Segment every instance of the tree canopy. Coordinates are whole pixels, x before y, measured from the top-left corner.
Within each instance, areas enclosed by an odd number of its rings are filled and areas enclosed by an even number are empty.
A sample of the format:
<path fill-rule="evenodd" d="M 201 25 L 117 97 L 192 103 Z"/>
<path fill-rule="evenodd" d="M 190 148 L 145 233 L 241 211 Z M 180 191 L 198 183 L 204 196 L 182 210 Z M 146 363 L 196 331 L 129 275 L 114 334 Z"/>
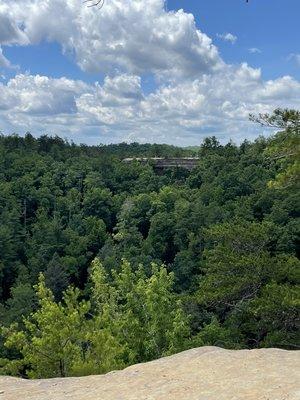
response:
<path fill-rule="evenodd" d="M 274 180 L 270 181 L 270 185 L 277 188 L 284 187 L 299 188 L 300 178 L 300 112 L 296 110 L 284 109 L 276 109 L 271 115 L 269 114 L 250 115 L 250 120 L 260 124 L 260 125 L 279 129 L 280 133 L 275 136 L 266 150 L 266 153 L 269 159 L 277 161 L 280 168 L 278 173 Z"/>
<path fill-rule="evenodd" d="M 184 148 L 158 144 L 76 145 L 57 137 L 42 136 L 36 139 L 29 133 L 22 137 L 16 135 L 0 136 L 0 372 L 6 374 L 34 378 L 102 373 L 138 362 L 150 360 L 196 346 L 213 345 L 236 349 L 277 346 L 286 349 L 299 348 L 299 199 L 298 190 L 299 112 L 291 110 L 276 110 L 274 114 L 255 117 L 258 122 L 276 125 L 279 132 L 267 138 L 262 137 L 236 145 L 231 142 L 223 145 L 214 137 L 205 139 L 200 147 Z M 123 158 L 154 157 L 199 157 L 198 165 L 191 171 L 174 168 L 158 172 L 150 163 L 123 163 Z"/>

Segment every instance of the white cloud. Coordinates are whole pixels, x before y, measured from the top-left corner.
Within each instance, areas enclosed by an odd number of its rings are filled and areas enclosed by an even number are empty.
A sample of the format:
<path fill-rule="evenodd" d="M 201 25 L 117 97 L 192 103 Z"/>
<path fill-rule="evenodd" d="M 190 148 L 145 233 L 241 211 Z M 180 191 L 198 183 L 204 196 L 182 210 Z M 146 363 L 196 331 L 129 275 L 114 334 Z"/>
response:
<path fill-rule="evenodd" d="M 71 52 L 79 66 L 85 71 L 103 71 L 107 73 L 103 83 L 87 84 L 83 82 L 65 78 L 55 79 L 37 75 L 19 74 L 5 83 L 0 83 L 0 130 L 8 132 L 16 131 L 20 133 L 30 130 L 34 133 L 48 132 L 70 137 L 77 141 L 104 142 L 128 140 L 166 142 L 181 144 L 200 143 L 204 136 L 214 134 L 226 142 L 230 137 L 237 141 L 257 135 L 257 128 L 248 122 L 248 113 L 270 112 L 277 107 L 300 107 L 300 83 L 291 77 L 287 76 L 264 82 L 260 69 L 251 68 L 247 63 L 229 65 L 224 62 L 209 37 L 196 28 L 193 16 L 180 10 L 176 12 L 165 12 L 162 0 L 109 0 L 100 11 L 86 8 L 80 0 L 2 0 L 0 7 L 0 17 L 4 24 L 0 28 L 0 44 L 13 45 L 35 44 L 46 40 L 60 43 L 64 52 Z M 150 94 L 144 92 L 142 82 L 145 75 L 155 76 L 156 86 Z M 238 38 L 228 33 L 220 36 L 233 44 Z M 8 66 L 9 61 L 3 55 L 0 47 L 0 66 Z"/>
<path fill-rule="evenodd" d="M 257 134 L 257 129 L 248 122 L 248 113 L 270 112 L 276 107 L 300 107 L 300 83 L 287 76 L 276 80 L 262 81 L 260 70 L 251 68 L 246 63 L 239 66 L 226 66 L 221 73 L 205 75 L 197 79 L 163 85 L 154 92 L 147 95 L 142 90 L 140 77 L 128 74 L 106 77 L 103 84 L 88 85 L 80 81 L 75 81 L 63 78 L 59 79 L 51 79 L 46 77 L 26 75 L 18 75 L 5 84 L 0 84 L 0 118 L 4 127 L 22 132 L 30 129 L 34 132 L 60 132 L 79 140 L 84 135 L 94 135 L 94 140 L 101 142 L 119 141 L 128 140 L 166 142 L 182 144 L 199 143 L 204 136 L 214 134 L 220 138 L 233 139 L 238 141 Z"/>
<path fill-rule="evenodd" d="M 236 36 L 231 33 L 224 33 L 220 34 L 217 34 L 217 37 L 225 41 L 231 42 L 233 45 L 237 40 L 237 36 Z"/>
<path fill-rule="evenodd" d="M 254 47 L 248 49 L 249 53 L 254 54 L 259 54 L 263 52 L 258 48 Z"/>
<path fill-rule="evenodd" d="M 22 33 L 32 43 L 37 43 L 43 40 L 56 41 L 61 44 L 64 50 L 74 52 L 78 64 L 83 70 L 92 72 L 99 71 L 109 72 L 114 69 L 135 74 L 153 73 L 163 77 L 173 78 L 185 76 L 192 77 L 218 69 L 222 63 L 216 47 L 212 43 L 211 39 L 197 28 L 193 15 L 180 10 L 176 12 L 166 12 L 163 0 L 111 0 L 106 2 L 105 6 L 99 12 L 95 9 L 88 8 L 79 0 L 9 0 L 11 13 L 14 17 L 16 22 L 23 27 Z"/>
<path fill-rule="evenodd" d="M 21 74 L 10 80 L 6 85 L 0 84 L 0 108 L 9 110 L 13 113 L 28 114 L 32 116 L 50 116 L 64 113 L 69 114 L 73 114 L 77 112 L 75 97 L 88 88 L 88 85 L 80 81 L 74 81 L 63 78 L 59 79 L 53 79 L 43 76 L 33 76 Z"/>
<path fill-rule="evenodd" d="M 11 14 L 9 4 L 4 3 L 0 5 L 0 44 L 5 45 L 18 44 L 25 45 L 29 43 L 25 33 L 19 28 L 15 15 Z"/>
<path fill-rule="evenodd" d="M 288 57 L 288 60 L 292 60 L 295 61 L 298 66 L 300 66 L 300 52 L 299 54 L 295 53 L 291 53 Z"/>
<path fill-rule="evenodd" d="M 3 67 L 1 68 L 6 68 L 10 67 L 10 63 L 8 59 L 6 59 L 6 58 L 3 54 L 1 46 L 0 47 L 0 68 Z"/>

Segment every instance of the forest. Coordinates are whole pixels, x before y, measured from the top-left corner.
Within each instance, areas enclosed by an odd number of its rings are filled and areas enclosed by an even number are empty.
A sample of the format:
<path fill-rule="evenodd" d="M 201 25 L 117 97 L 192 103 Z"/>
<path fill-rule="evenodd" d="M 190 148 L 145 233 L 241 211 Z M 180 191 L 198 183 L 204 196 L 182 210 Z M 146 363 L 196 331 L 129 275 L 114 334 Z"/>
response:
<path fill-rule="evenodd" d="M 169 145 L 126 143 L 94 146 L 78 145 L 56 136 L 43 135 L 35 139 L 29 132 L 23 137 L 16 135 L 0 135 L 0 373 L 30 378 L 75 376 L 103 373 L 199 346 L 210 345 L 233 349 L 271 347 L 298 349 L 300 345 L 299 328 L 299 282 L 300 276 L 299 215 L 300 207 L 299 184 L 299 111 L 277 109 L 273 115 L 252 117 L 257 122 L 280 128 L 278 133 L 236 145 L 233 141 L 222 146 L 215 137 L 207 137 L 199 147 L 181 148 Z M 137 161 L 125 164 L 122 160 L 127 157 L 193 157 L 199 157 L 198 166 L 190 171 L 177 167 L 158 174 L 151 164 L 143 165 Z"/>

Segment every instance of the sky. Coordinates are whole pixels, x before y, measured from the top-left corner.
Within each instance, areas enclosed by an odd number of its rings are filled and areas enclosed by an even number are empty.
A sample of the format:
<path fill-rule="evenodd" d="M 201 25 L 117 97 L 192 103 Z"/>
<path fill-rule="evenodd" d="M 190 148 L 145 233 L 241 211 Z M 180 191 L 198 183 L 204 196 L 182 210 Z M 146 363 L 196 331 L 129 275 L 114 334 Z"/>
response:
<path fill-rule="evenodd" d="M 0 0 L 0 132 L 6 134 L 31 132 L 35 137 L 43 134 L 58 135 L 78 143 L 94 144 L 124 142 L 144 142 L 169 143 L 177 145 L 199 145 L 205 137 L 215 135 L 223 144 L 231 140 L 239 144 L 243 139 L 254 140 L 258 134 L 271 134 L 248 120 L 249 113 L 271 112 L 278 107 L 300 108 L 300 0 L 221 0 L 106 0 L 101 9 L 87 7 L 82 0 Z"/>

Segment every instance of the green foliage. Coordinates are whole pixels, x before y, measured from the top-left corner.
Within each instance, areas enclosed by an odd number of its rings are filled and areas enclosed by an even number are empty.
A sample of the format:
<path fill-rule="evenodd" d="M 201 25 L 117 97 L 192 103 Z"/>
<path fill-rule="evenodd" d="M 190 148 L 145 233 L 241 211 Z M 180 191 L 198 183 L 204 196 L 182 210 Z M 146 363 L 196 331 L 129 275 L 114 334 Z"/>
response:
<path fill-rule="evenodd" d="M 11 297 L 7 300 L 6 305 L 6 309 L 3 318 L 7 324 L 15 322 L 21 323 L 24 316 L 28 316 L 32 312 L 36 305 L 36 300 L 33 288 L 29 283 L 20 283 L 11 288 Z"/>
<path fill-rule="evenodd" d="M 276 266 L 276 258 L 272 258 L 267 250 L 268 244 L 271 240 L 272 223 L 261 223 L 242 221 L 234 221 L 213 226 L 207 231 L 208 238 L 213 244 L 213 248 L 205 250 L 203 267 L 205 274 L 200 281 L 199 294 L 199 300 L 214 306 L 223 307 L 224 309 L 233 307 L 238 303 L 254 298 L 257 294 L 261 286 L 265 281 L 269 280 L 274 273 L 274 263 Z"/>
<path fill-rule="evenodd" d="M 200 280 L 198 295 L 199 301 L 217 314 L 224 322 L 224 326 L 233 329 L 239 328 L 237 333 L 230 338 L 237 337 L 239 333 L 249 345 L 253 341 L 259 346 L 284 346 L 296 348 L 299 340 L 297 325 L 299 318 L 299 303 L 300 261 L 294 256 L 273 254 L 270 250 L 273 238 L 274 226 L 268 222 L 260 223 L 236 221 L 214 226 L 206 232 L 213 244 L 213 248 L 205 251 L 205 274 Z M 202 330 L 200 336 L 204 335 Z"/>
<path fill-rule="evenodd" d="M 63 291 L 67 288 L 68 284 L 68 279 L 67 274 L 61 262 L 60 258 L 56 252 L 52 258 L 48 265 L 44 275 L 45 279 L 46 286 L 50 289 L 54 296 L 55 300 L 61 300 L 62 295 Z"/>
<path fill-rule="evenodd" d="M 300 121 L 297 129 L 291 129 L 291 128 L 277 134 L 272 141 L 266 152 L 267 156 L 276 161 L 279 167 L 279 171 L 275 179 L 269 182 L 269 187 L 280 188 L 292 188 L 296 187 L 299 188 L 300 178 Z M 299 122 L 300 120 L 300 113 L 299 115 Z"/>
<path fill-rule="evenodd" d="M 259 116 L 250 115 L 250 119 L 261 124 L 262 125 L 280 129 L 280 132 L 273 137 L 266 151 L 266 155 L 272 160 L 275 160 L 279 167 L 279 171 L 275 179 L 269 182 L 269 187 L 280 188 L 299 188 L 300 178 L 300 112 L 296 110 L 284 109 L 276 109 L 271 115 L 267 114 L 259 114 Z"/>
<path fill-rule="evenodd" d="M 28 133 L 24 138 L 15 135 L 0 137 L 0 316 L 2 325 L 0 339 L 0 373 L 34 377 L 102 373 L 199 345 L 214 345 L 232 348 L 247 348 L 275 346 L 291 349 L 299 348 L 298 324 L 299 316 L 299 258 L 300 204 L 298 192 L 299 165 L 299 112 L 291 110 L 276 110 L 274 114 L 258 116 L 257 122 L 279 129 L 279 133 L 267 139 L 260 137 L 252 143 L 246 141 L 238 146 L 232 143 L 221 145 L 214 137 L 205 139 L 201 146 L 183 149 L 168 145 L 130 144 L 88 146 L 69 143 L 57 137 L 42 136 L 36 139 Z M 158 173 L 151 164 L 123 163 L 122 159 L 128 157 L 186 157 L 199 156 L 198 166 L 191 171 L 176 169 Z M 42 272 L 45 281 L 38 279 Z M 36 284 L 38 298 L 33 288 Z"/>
<path fill-rule="evenodd" d="M 254 332 L 261 338 L 260 346 L 265 347 L 280 347 L 296 349 L 299 348 L 300 337 L 299 333 L 300 285 L 299 287 L 300 280 L 298 275 L 298 285 L 293 287 L 287 283 L 283 284 L 279 284 L 273 281 L 266 285 L 263 289 L 260 296 L 251 302 L 249 307 L 251 316 L 253 318 Z M 299 262 L 297 268 L 299 272 Z"/>
<path fill-rule="evenodd" d="M 113 335 L 123 344 L 126 354 L 126 358 L 128 363 L 150 360 L 166 354 L 171 354 L 184 348 L 185 341 L 189 334 L 188 319 L 184 314 L 181 304 L 172 291 L 174 282 L 173 274 L 168 274 L 165 268 L 152 264 L 150 277 L 146 276 L 141 265 L 135 272 L 127 261 L 123 261 L 119 272 L 113 271 L 110 283 L 101 262 L 97 259 L 93 262 L 91 278 L 94 286 L 92 294 L 92 301 L 102 320 L 101 322 L 106 327 L 112 329 Z"/>
<path fill-rule="evenodd" d="M 216 317 L 213 317 L 210 323 L 204 325 L 200 332 L 192 338 L 192 344 L 194 347 L 207 346 L 215 346 L 232 349 L 239 349 L 244 345 L 243 340 L 238 330 L 229 327 L 224 326 L 220 323 Z"/>
<path fill-rule="evenodd" d="M 124 260 L 119 273 L 113 272 L 112 282 L 108 282 L 108 276 L 97 258 L 92 264 L 90 280 L 92 309 L 89 301 L 79 300 L 80 290 L 69 287 L 64 293 L 62 302 L 56 303 L 50 289 L 46 287 L 43 275 L 40 276 L 36 291 L 38 299 L 38 309 L 29 317 L 24 319 L 24 328 L 20 330 L 17 324 L 13 324 L 6 328 L 2 328 L 6 348 L 18 351 L 22 357 L 16 362 L 15 360 L 3 362 L 2 373 L 26 374 L 30 378 L 46 378 L 58 376 L 68 376 L 103 373 L 138 361 L 154 359 L 166 354 L 171 354 L 184 348 L 185 341 L 189 334 L 188 321 L 183 312 L 181 305 L 172 292 L 173 280 L 172 274 L 168 274 L 165 268 L 152 265 L 152 275 L 147 279 L 141 267 L 137 272 L 133 272 L 129 263 Z"/>
<path fill-rule="evenodd" d="M 8 348 L 14 348 L 19 351 L 22 356 L 22 364 L 28 368 L 26 372 L 29 377 L 34 378 L 62 376 L 62 377 L 72 375 L 72 370 L 73 366 L 81 356 L 81 343 L 84 339 L 85 327 L 85 316 L 88 312 L 90 307 L 89 303 L 85 301 L 78 302 L 79 293 L 78 289 L 68 289 L 64 295 L 64 304 L 60 303 L 55 303 L 52 292 L 46 288 L 43 275 L 40 275 L 39 282 L 36 288 L 37 295 L 39 300 L 39 307 L 37 311 L 33 313 L 31 317 L 24 320 L 25 330 L 18 330 L 17 325 L 12 325 L 8 328 L 4 328 L 4 336 L 6 337 L 5 346 Z"/>

